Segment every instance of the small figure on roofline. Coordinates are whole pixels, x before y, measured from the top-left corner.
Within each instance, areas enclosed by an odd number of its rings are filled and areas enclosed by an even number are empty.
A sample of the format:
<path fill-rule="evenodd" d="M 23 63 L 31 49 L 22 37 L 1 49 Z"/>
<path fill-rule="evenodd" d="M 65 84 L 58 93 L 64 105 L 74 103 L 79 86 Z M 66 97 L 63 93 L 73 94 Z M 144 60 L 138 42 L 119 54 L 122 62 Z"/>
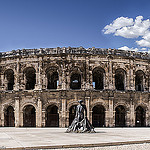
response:
<path fill-rule="evenodd" d="M 77 105 L 75 118 L 71 124 L 66 131 L 67 133 L 72 132 L 81 133 L 88 132 L 92 133 L 96 132 L 94 130 L 94 128 L 91 124 L 87 118 L 87 111 L 86 106 L 82 104 L 84 102 L 81 100 L 77 101 L 80 103 Z"/>

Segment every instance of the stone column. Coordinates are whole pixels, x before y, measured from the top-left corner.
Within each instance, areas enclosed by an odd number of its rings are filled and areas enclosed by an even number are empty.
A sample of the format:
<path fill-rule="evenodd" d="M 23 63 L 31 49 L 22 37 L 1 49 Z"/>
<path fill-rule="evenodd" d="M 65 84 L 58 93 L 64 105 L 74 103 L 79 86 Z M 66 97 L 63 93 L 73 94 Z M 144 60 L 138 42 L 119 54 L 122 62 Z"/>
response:
<path fill-rule="evenodd" d="M 42 102 L 39 96 L 38 101 L 38 106 L 36 112 L 36 127 L 41 127 L 42 125 Z"/>
<path fill-rule="evenodd" d="M 23 127 L 23 110 L 21 110 L 20 113 L 20 126 Z"/>
<path fill-rule="evenodd" d="M 131 103 L 130 106 L 130 125 L 131 127 L 135 126 L 135 115 L 134 104 Z"/>
<path fill-rule="evenodd" d="M 114 85 L 114 80 L 112 66 L 112 62 L 113 61 L 109 60 L 109 73 L 108 71 L 109 75 L 109 89 L 113 90 L 114 88 L 115 90 Z"/>
<path fill-rule="evenodd" d="M 15 81 L 13 82 L 15 82 L 14 86 L 14 90 L 17 91 L 19 91 L 20 86 L 19 81 L 19 69 L 20 65 L 19 62 L 19 58 L 17 58 L 17 68 L 15 74 Z"/>
<path fill-rule="evenodd" d="M 105 126 L 108 127 L 109 127 L 109 111 L 105 111 Z"/>
<path fill-rule="evenodd" d="M 126 119 L 125 117 L 126 123 L 125 125 L 128 127 L 130 126 L 130 111 L 127 111 L 126 114 Z"/>
<path fill-rule="evenodd" d="M 90 109 L 90 97 L 85 97 L 85 101 L 87 110 L 87 117 L 89 120 L 90 117 L 90 113 L 89 115 Z"/>
<path fill-rule="evenodd" d="M 45 117 L 45 111 L 46 110 L 42 109 L 42 127 L 45 127 L 45 120 L 46 122 Z"/>
<path fill-rule="evenodd" d="M 62 105 L 61 118 L 61 127 L 66 127 L 66 99 L 62 99 Z"/>
<path fill-rule="evenodd" d="M 109 111 L 108 109 L 109 113 L 109 118 L 108 116 L 109 123 L 109 127 L 113 127 L 114 125 L 115 119 L 114 121 L 115 117 L 114 115 L 115 111 L 113 109 L 113 97 L 109 97 Z"/>
<path fill-rule="evenodd" d="M 2 110 L 1 113 L 1 124 L 3 128 L 4 126 L 4 110 Z"/>
<path fill-rule="evenodd" d="M 135 80 L 134 82 L 135 76 L 133 74 L 133 67 L 134 63 L 133 65 L 133 60 L 130 60 L 130 69 L 129 74 L 130 72 L 129 76 L 130 80 L 129 85 L 130 83 L 129 89 L 131 90 L 135 90 L 135 82 L 134 84 Z"/>
<path fill-rule="evenodd" d="M 19 116 L 20 112 L 20 108 L 19 101 L 19 97 L 15 97 L 15 127 L 19 127 L 20 123 L 19 121 L 20 119 L 20 114 Z"/>

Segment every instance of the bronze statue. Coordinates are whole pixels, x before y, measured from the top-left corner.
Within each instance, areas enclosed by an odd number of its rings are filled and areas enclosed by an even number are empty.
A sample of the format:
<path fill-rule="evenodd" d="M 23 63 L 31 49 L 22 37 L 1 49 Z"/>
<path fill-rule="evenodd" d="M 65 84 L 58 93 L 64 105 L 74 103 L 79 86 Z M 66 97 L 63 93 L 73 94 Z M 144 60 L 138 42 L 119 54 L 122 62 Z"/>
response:
<path fill-rule="evenodd" d="M 87 111 L 86 106 L 81 103 L 84 101 L 80 100 L 78 102 L 80 103 L 77 105 L 75 118 L 71 124 L 68 128 L 66 132 L 68 133 L 71 132 L 83 133 L 86 132 L 95 132 L 93 127 L 87 118 Z"/>

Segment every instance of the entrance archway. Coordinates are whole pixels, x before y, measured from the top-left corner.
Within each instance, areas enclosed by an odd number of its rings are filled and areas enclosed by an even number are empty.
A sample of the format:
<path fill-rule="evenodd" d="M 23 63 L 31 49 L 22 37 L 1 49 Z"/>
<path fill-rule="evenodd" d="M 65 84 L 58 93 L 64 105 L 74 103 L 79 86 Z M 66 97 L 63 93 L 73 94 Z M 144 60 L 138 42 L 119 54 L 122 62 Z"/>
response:
<path fill-rule="evenodd" d="M 14 127 L 15 125 L 15 119 L 14 114 L 14 110 L 12 106 L 9 106 L 6 110 L 4 116 L 5 120 L 4 118 L 4 126 L 9 127 Z"/>
<path fill-rule="evenodd" d="M 55 105 L 51 105 L 47 107 L 46 114 L 46 127 L 59 127 L 59 118 L 58 107 Z"/>
<path fill-rule="evenodd" d="M 70 107 L 69 112 L 69 124 L 70 126 L 75 117 L 76 113 L 76 109 L 77 105 L 74 105 Z"/>
<path fill-rule="evenodd" d="M 115 112 L 115 126 L 118 127 L 124 127 L 125 125 L 125 116 L 126 112 L 125 114 L 125 108 L 121 105 L 120 105 L 116 107 Z"/>
<path fill-rule="evenodd" d="M 26 127 L 36 127 L 36 112 L 34 106 L 30 105 L 28 105 L 24 107 L 23 114 L 23 126 Z"/>
<path fill-rule="evenodd" d="M 95 127 L 104 127 L 105 125 L 105 108 L 101 105 L 96 105 L 98 106 L 94 106 L 92 110 L 92 125 Z"/>
<path fill-rule="evenodd" d="M 135 126 L 140 127 L 146 126 L 145 125 L 145 117 L 146 115 L 144 109 L 140 106 L 139 105 L 136 109 L 136 117 Z"/>

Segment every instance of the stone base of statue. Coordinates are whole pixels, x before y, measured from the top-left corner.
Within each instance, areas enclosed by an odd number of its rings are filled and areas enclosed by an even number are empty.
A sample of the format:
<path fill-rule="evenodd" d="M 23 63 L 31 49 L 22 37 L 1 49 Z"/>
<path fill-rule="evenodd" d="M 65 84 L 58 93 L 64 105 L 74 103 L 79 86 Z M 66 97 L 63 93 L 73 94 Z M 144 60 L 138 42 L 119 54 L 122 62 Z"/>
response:
<path fill-rule="evenodd" d="M 91 124 L 87 118 L 86 116 L 83 120 L 79 121 L 78 117 L 77 119 L 76 117 L 66 131 L 66 133 L 74 132 L 77 133 L 86 133 L 84 132 L 91 133 L 95 133 L 94 128 Z"/>

